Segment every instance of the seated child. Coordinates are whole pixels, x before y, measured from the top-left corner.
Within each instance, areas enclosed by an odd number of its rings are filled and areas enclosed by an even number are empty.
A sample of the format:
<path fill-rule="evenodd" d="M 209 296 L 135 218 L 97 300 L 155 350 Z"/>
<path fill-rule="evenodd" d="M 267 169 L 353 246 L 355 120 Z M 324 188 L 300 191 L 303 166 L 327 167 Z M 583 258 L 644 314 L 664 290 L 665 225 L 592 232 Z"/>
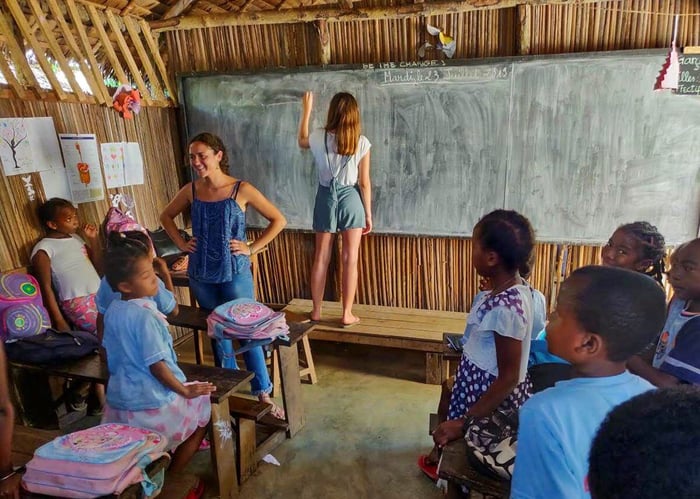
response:
<path fill-rule="evenodd" d="M 643 273 L 652 277 L 663 286 L 663 281 L 665 249 L 665 240 L 656 227 L 647 222 L 642 221 L 622 225 L 616 229 L 605 246 L 601 249 L 601 264 L 605 266 L 622 268 Z M 530 373 L 533 379 L 533 384 L 545 387 L 553 386 L 555 381 L 569 378 L 569 370 L 562 365 L 569 365 L 566 361 L 550 353 L 547 348 L 546 335 L 543 331 L 536 335 L 531 347 L 529 363 Z"/>
<path fill-rule="evenodd" d="M 680 383 L 700 385 L 700 239 L 695 239 L 678 247 L 671 257 L 671 268 L 668 272 L 669 281 L 674 291 L 674 296 L 669 305 L 666 320 L 651 360 L 646 356 L 634 356 L 629 363 L 629 369 L 658 387 L 670 387 Z"/>
<path fill-rule="evenodd" d="M 99 287 L 100 278 L 96 269 L 101 268 L 101 254 L 94 250 L 97 246 L 98 228 L 92 224 L 84 224 L 82 229 L 90 246 L 76 233 L 79 226 L 77 211 L 70 201 L 54 197 L 38 207 L 38 216 L 46 231 L 46 236 L 35 245 L 31 254 L 31 262 L 40 285 L 43 298 L 54 327 L 61 332 L 76 329 L 96 333 L 97 310 L 95 304 L 95 295 Z"/>
<path fill-rule="evenodd" d="M 597 432 L 590 451 L 588 479 L 592 499 L 633 499 L 684 498 L 697 497 L 700 487 L 700 468 L 698 464 L 698 452 L 700 445 L 700 390 L 689 386 L 679 386 L 673 388 L 650 391 L 637 396 L 618 406 L 609 413 Z"/>
<path fill-rule="evenodd" d="M 109 372 L 106 404 L 103 422 L 116 422 L 152 429 L 168 438 L 170 450 L 174 451 L 169 471 L 176 472 L 182 471 L 199 447 L 206 433 L 211 414 L 210 393 L 216 389 L 210 382 L 188 382 L 178 365 L 167 323 L 152 299 L 158 292 L 158 279 L 154 271 L 152 255 L 144 244 L 114 232 L 109 235 L 109 244 L 106 256 L 106 278 L 113 290 L 121 293 L 121 299 L 112 301 L 104 317 L 104 335 L 103 344 L 106 350 Z"/>
<path fill-rule="evenodd" d="M 654 388 L 648 382 L 626 371 L 626 360 L 650 342 L 663 324 L 665 308 L 665 296 L 661 287 L 652 279 L 642 274 L 627 270 L 598 266 L 588 266 L 576 270 L 562 285 L 556 309 L 547 326 L 547 340 L 550 352 L 572 363 L 574 377 L 532 396 L 520 409 L 517 453 L 511 491 L 511 498 L 584 498 L 589 496 L 586 483 L 588 453 L 594 435 L 602 420 L 612 408 L 634 396 Z"/>
<path fill-rule="evenodd" d="M 161 258 L 156 257 L 149 237 L 141 231 L 136 230 L 132 231 L 126 231 L 122 233 L 126 238 L 134 239 L 149 248 L 153 261 L 154 268 L 158 277 L 158 293 L 153 297 L 148 297 L 155 302 L 157 310 L 169 317 L 175 317 L 178 313 L 178 305 L 173 294 L 174 288 L 169 270 L 165 261 Z M 100 282 L 96 297 L 96 304 L 98 312 L 97 323 L 97 334 L 101 341 L 103 335 L 103 321 L 104 315 L 112 301 L 121 299 L 121 294 L 118 290 L 114 292 L 104 276 Z"/>
<path fill-rule="evenodd" d="M 518 408 L 530 395 L 530 381 L 526 374 L 526 368 L 533 317 L 533 294 L 529 285 L 520 277 L 519 270 L 530 259 L 534 244 L 534 232 L 528 220 L 515 211 L 497 210 L 484 216 L 474 227 L 472 264 L 479 275 L 489 279 L 491 290 L 480 295 L 472 306 L 467 321 L 463 351 L 445 419 L 432 434 L 435 446 L 430 454 L 419 457 L 418 465 L 427 476 L 435 480 L 439 448 L 451 441 L 462 437 L 465 418 L 487 416 L 498 408 Z"/>

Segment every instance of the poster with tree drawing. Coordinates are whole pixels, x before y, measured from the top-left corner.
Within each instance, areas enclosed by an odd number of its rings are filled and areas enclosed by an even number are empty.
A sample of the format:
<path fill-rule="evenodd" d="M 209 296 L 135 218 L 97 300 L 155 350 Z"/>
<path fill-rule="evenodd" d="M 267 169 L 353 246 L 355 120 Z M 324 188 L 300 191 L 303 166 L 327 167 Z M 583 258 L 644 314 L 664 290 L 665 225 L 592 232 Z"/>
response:
<path fill-rule="evenodd" d="M 40 117 L 36 118 L 0 118 L 0 159 L 6 176 L 17 175 L 25 175 L 32 172 L 63 169 L 64 167 L 52 117 Z"/>
<path fill-rule="evenodd" d="M 9 118 L 0 120 L 0 159 L 2 162 L 4 171 L 7 176 L 20 174 L 24 174 L 34 171 L 32 160 L 31 147 L 25 120 L 21 118 Z"/>

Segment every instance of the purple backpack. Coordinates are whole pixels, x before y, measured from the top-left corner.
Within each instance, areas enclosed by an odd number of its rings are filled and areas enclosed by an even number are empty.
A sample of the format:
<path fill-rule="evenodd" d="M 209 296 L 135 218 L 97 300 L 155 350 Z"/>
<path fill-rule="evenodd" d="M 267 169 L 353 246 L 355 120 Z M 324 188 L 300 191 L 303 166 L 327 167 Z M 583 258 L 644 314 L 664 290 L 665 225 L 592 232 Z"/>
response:
<path fill-rule="evenodd" d="M 43 303 L 38 283 L 33 276 L 23 273 L 0 273 L 0 338 L 3 342 L 28 337 L 42 333 L 51 326 L 48 313 Z"/>
<path fill-rule="evenodd" d="M 208 329 L 208 335 L 213 338 L 220 339 L 239 339 L 254 340 L 271 339 L 287 335 L 289 329 L 283 312 L 276 312 L 265 305 L 249 298 L 240 298 L 223 304 L 214 309 L 207 319 Z"/>

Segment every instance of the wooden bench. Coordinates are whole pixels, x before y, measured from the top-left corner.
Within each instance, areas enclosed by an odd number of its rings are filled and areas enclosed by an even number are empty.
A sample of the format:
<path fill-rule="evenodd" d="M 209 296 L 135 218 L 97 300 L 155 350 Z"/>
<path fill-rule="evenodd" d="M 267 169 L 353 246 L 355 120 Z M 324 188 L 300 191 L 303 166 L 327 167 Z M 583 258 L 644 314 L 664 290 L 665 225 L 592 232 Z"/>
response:
<path fill-rule="evenodd" d="M 179 363 L 180 367 L 189 380 L 208 381 L 216 386 L 217 390 L 211 394 L 212 416 L 210 425 L 211 445 L 211 455 L 219 486 L 219 493 L 222 498 L 238 498 L 238 486 L 235 462 L 235 455 L 229 405 L 229 397 L 254 377 L 252 372 L 233 370 L 193 364 Z M 91 382 L 104 383 L 108 380 L 107 365 L 99 354 L 95 354 L 76 361 L 58 365 L 42 366 L 9 362 L 10 373 L 13 380 L 18 371 L 32 371 L 46 374 Z"/>
<path fill-rule="evenodd" d="M 425 382 L 431 384 L 440 384 L 444 376 L 443 355 L 444 349 L 443 332 L 461 333 L 464 329 L 466 314 L 459 312 L 451 312 L 380 306 L 354 305 L 353 312 L 361 318 L 361 322 L 349 328 L 344 328 L 341 324 L 341 304 L 337 302 L 323 302 L 322 320 L 317 322 L 309 334 L 311 339 L 415 350 L 425 352 L 426 366 Z M 284 311 L 308 318 L 313 303 L 309 300 L 294 299 L 285 307 Z"/>
<path fill-rule="evenodd" d="M 15 466 L 24 465 L 31 459 L 36 448 L 50 441 L 60 434 L 56 431 L 42 430 L 19 425 L 15 425 L 13 431 L 12 461 Z M 185 498 L 189 492 L 197 484 L 197 479 L 194 475 L 186 473 L 176 475 L 168 474 L 161 493 L 161 497 L 177 499 Z M 138 483 L 129 487 L 118 496 L 112 495 L 104 497 L 124 499 L 140 499 L 142 495 L 142 488 Z M 147 467 L 145 472 L 151 477 L 157 474 L 168 465 L 168 459 L 161 458 Z M 45 495 L 35 494 L 23 490 L 20 495 L 24 499 L 37 499 L 50 497 Z"/>
<path fill-rule="evenodd" d="M 448 482 L 447 498 L 469 497 L 473 491 L 485 497 L 506 498 L 510 496 L 510 483 L 504 480 L 500 480 L 486 476 L 478 472 L 471 466 L 467 457 L 467 446 L 465 440 L 460 438 L 443 447 L 438 468 L 438 476 Z M 469 489 L 469 494 L 463 494 L 462 485 Z"/>

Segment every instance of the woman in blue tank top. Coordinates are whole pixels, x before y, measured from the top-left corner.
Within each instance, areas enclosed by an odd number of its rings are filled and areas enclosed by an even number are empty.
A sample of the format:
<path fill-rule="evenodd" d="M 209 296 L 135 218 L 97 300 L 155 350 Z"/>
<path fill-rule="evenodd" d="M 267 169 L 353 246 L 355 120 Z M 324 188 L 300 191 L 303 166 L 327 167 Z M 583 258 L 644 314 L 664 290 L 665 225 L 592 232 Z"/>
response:
<path fill-rule="evenodd" d="M 286 220 L 282 213 L 252 185 L 228 175 L 228 156 L 224 145 L 220 138 L 210 133 L 203 133 L 194 137 L 189 143 L 189 161 L 199 178 L 185 185 L 163 211 L 160 218 L 162 225 L 179 248 L 189 254 L 188 273 L 191 287 L 198 302 L 204 308 L 213 309 L 223 303 L 239 298 L 253 298 L 253 282 L 249 257 L 264 247 L 286 226 Z M 266 367 L 263 347 L 255 347 L 243 354 L 247 369 L 254 372 L 255 376 L 251 382 L 252 393 L 258 396 L 261 401 L 273 404 L 273 415 L 284 418 L 284 410 L 272 403 L 269 394 L 273 387 Z M 245 213 L 249 206 L 256 210 L 270 222 L 257 240 L 248 245 L 246 234 Z M 216 364 L 228 368 L 237 368 L 231 340 L 217 340 L 214 345 Z M 193 238 L 187 242 L 179 235 L 174 219 L 189 207 L 191 212 Z"/>

